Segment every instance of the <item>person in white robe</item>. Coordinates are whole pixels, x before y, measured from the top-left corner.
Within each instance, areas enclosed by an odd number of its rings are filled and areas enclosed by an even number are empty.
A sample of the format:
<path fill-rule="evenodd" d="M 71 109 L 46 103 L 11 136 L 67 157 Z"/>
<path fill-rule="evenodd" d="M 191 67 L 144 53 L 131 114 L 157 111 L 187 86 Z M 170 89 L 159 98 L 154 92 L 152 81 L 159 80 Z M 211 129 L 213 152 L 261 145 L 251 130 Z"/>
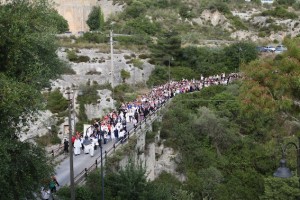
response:
<path fill-rule="evenodd" d="M 80 155 L 81 145 L 82 147 L 81 142 L 80 140 L 77 136 L 74 142 L 74 152 L 75 156 L 78 155 Z"/>
<path fill-rule="evenodd" d="M 89 146 L 89 153 L 91 156 L 92 158 L 94 155 L 94 143 L 92 138 L 91 140 L 91 144 Z"/>
<path fill-rule="evenodd" d="M 124 138 L 125 132 L 125 131 L 126 130 L 122 129 L 121 130 L 119 133 L 119 138 L 121 141 L 122 143 Z"/>
<path fill-rule="evenodd" d="M 111 128 L 111 135 L 110 136 L 113 142 L 115 140 L 115 136 L 114 131 L 116 127 L 112 125 Z"/>

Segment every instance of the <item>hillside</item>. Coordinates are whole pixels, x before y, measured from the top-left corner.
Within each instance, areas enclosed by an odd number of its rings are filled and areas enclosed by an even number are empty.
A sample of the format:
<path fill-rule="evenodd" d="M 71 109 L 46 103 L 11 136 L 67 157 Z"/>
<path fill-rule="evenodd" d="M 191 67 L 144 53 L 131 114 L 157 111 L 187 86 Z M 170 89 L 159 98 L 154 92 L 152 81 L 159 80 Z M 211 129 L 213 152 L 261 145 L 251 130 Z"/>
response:
<path fill-rule="evenodd" d="M 85 1 L 76 3 L 76 5 L 83 4 L 85 10 L 79 10 L 85 14 L 79 15 L 75 13 L 66 12 L 61 7 L 73 5 L 74 3 L 61 2 L 58 7 L 59 13 L 69 21 L 70 29 L 75 34 L 79 31 L 89 31 L 86 22 L 93 6 L 100 6 L 106 22 L 105 28 L 112 29 L 116 32 L 126 34 L 144 35 L 150 37 L 155 37 L 165 30 L 174 30 L 179 31 L 184 44 L 212 45 L 219 44 L 217 40 L 231 41 L 240 40 L 249 40 L 259 43 L 277 43 L 282 41 L 284 37 L 289 35 L 293 37 L 299 34 L 299 3 L 292 3 L 283 4 L 275 3 L 272 5 L 265 4 L 261 5 L 258 1 L 245 2 L 245 1 L 232 0 L 225 3 L 217 0 L 213 1 L 198 1 L 194 0 L 184 1 L 175 0 L 154 2 L 146 0 L 132 1 L 112 1 L 105 0 L 96 2 L 90 2 L 87 8 Z M 78 28 L 73 28 L 75 23 Z M 113 27 L 110 26 L 113 21 Z"/>

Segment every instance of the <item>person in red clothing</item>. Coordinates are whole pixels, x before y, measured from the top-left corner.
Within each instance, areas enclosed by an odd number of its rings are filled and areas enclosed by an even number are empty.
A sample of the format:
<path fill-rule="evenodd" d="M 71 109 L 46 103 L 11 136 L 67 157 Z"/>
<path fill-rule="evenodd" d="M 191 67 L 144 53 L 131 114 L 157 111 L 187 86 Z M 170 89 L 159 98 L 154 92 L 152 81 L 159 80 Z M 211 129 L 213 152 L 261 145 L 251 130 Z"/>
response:
<path fill-rule="evenodd" d="M 72 139 L 72 145 L 74 148 L 74 143 L 76 139 L 76 138 L 73 134 Z"/>

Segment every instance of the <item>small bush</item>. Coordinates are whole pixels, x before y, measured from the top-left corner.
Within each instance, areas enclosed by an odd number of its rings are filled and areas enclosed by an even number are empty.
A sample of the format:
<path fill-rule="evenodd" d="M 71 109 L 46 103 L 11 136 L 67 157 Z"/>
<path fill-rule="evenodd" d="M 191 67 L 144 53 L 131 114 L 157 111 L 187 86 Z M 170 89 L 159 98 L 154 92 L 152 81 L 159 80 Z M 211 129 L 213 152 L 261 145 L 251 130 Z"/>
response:
<path fill-rule="evenodd" d="M 91 59 L 87 56 L 79 56 L 77 60 L 78 61 L 74 61 L 78 63 L 81 62 L 89 62 L 90 60 Z"/>
<path fill-rule="evenodd" d="M 271 18 L 267 18 L 269 19 L 266 19 L 266 23 L 274 23 L 275 21 L 275 20 Z"/>
<path fill-rule="evenodd" d="M 78 56 L 77 53 L 79 53 L 79 50 L 70 50 L 72 51 L 67 51 L 67 57 L 69 60 L 69 61 L 77 63 L 82 62 L 89 62 L 90 60 L 91 59 L 87 56 Z"/>
<path fill-rule="evenodd" d="M 69 66 L 64 66 L 62 70 L 62 74 L 64 74 L 73 75 L 77 73 Z"/>
<path fill-rule="evenodd" d="M 150 57 L 150 55 L 144 54 L 140 54 L 138 57 L 138 58 L 143 59 L 151 58 Z"/>
<path fill-rule="evenodd" d="M 236 29 L 239 29 L 248 30 L 247 26 L 244 24 L 238 16 L 232 16 L 231 19 L 232 23 Z"/>
<path fill-rule="evenodd" d="M 298 15 L 292 12 L 287 11 L 286 9 L 280 6 L 278 6 L 274 9 L 272 10 L 268 10 L 261 12 L 262 16 L 270 16 L 286 19 L 294 19 L 298 18 Z"/>
<path fill-rule="evenodd" d="M 143 69 L 143 62 L 139 59 L 132 59 L 131 61 L 135 67 L 140 68 L 138 69 Z"/>
<path fill-rule="evenodd" d="M 88 75 L 102 75 L 100 74 L 102 73 L 95 70 L 91 70 L 93 71 L 89 71 L 85 74 Z"/>
<path fill-rule="evenodd" d="M 147 131 L 146 134 L 146 139 L 145 137 L 146 142 L 145 140 L 146 146 L 150 144 L 151 143 L 155 142 L 155 138 L 156 134 L 155 132 L 151 132 Z"/>
<path fill-rule="evenodd" d="M 36 140 L 35 140 L 37 144 L 44 147 L 50 145 L 61 144 L 61 140 L 60 139 L 57 135 L 57 133 L 53 133 L 51 134 L 49 133 L 40 137 L 36 138 Z"/>
<path fill-rule="evenodd" d="M 52 112 L 53 113 L 59 113 L 65 111 L 68 107 L 68 100 L 63 97 L 63 96 L 58 89 L 57 89 L 52 92 L 50 92 L 48 96 L 46 108 Z"/>
<path fill-rule="evenodd" d="M 97 90 L 99 86 L 100 85 L 88 85 L 88 84 L 85 86 L 83 86 L 79 89 L 82 91 L 82 95 L 78 96 L 77 99 L 80 103 L 85 104 L 93 104 L 97 103 L 97 100 L 101 98 L 100 97 L 98 94 Z"/>
<path fill-rule="evenodd" d="M 98 90 L 101 90 L 105 89 L 112 90 L 111 84 L 109 82 L 105 82 L 107 83 L 99 85 L 97 87 Z"/>
<path fill-rule="evenodd" d="M 131 56 L 129 55 L 124 55 L 124 57 L 127 61 L 127 59 L 131 59 Z"/>
<path fill-rule="evenodd" d="M 152 128 L 153 132 L 157 132 L 160 128 L 161 126 L 161 122 L 160 122 L 157 120 L 155 120 L 152 124 Z"/>
<path fill-rule="evenodd" d="M 69 60 L 69 61 L 73 62 L 77 61 L 78 57 L 75 51 L 73 50 L 69 51 L 67 51 L 67 57 Z"/>

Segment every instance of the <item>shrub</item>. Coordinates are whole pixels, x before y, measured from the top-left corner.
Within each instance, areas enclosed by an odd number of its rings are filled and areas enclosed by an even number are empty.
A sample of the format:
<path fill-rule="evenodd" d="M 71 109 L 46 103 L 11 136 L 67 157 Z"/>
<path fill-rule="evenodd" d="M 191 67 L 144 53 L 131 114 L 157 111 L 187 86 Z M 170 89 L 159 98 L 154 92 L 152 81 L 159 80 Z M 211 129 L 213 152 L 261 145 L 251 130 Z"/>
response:
<path fill-rule="evenodd" d="M 144 54 L 140 54 L 138 57 L 138 58 L 143 59 L 151 58 L 150 57 L 150 55 Z"/>
<path fill-rule="evenodd" d="M 75 51 L 73 50 L 69 50 L 71 51 L 67 51 L 67 57 L 69 60 L 69 61 L 73 62 L 77 61 L 78 57 Z"/>
<path fill-rule="evenodd" d="M 220 12 L 226 15 L 227 14 L 231 14 L 231 12 L 227 4 L 223 2 L 211 2 L 207 7 L 209 10 L 214 11 L 218 10 Z"/>
<path fill-rule="evenodd" d="M 78 57 L 77 61 L 74 61 L 78 63 L 81 62 L 89 62 L 90 60 L 91 59 L 87 56 L 82 56 L 82 55 Z"/>
<path fill-rule="evenodd" d="M 85 85 L 87 86 L 82 86 L 80 89 L 82 93 L 82 95 L 78 96 L 77 99 L 80 103 L 85 104 L 90 104 L 97 103 L 97 100 L 101 97 L 98 94 L 97 90 L 99 86 L 100 85 Z"/>
<path fill-rule="evenodd" d="M 155 138 L 156 134 L 155 132 L 151 132 L 147 131 L 146 134 L 145 142 L 146 144 L 145 143 L 146 146 L 150 144 L 151 143 L 155 142 Z"/>
<path fill-rule="evenodd" d="M 78 54 L 79 52 L 79 50 L 74 50 L 70 50 L 72 51 L 67 51 L 67 57 L 69 60 L 69 61 L 77 63 L 82 62 L 89 62 L 90 60 L 91 59 L 87 56 L 81 56 L 83 55 L 78 56 L 76 53 L 76 51 L 77 51 Z"/>
<path fill-rule="evenodd" d="M 58 133 L 51 133 L 53 134 L 48 133 L 40 137 L 38 137 L 34 140 L 36 141 L 38 145 L 40 145 L 44 147 L 50 145 L 61 144 L 61 141 L 57 134 Z"/>
<path fill-rule="evenodd" d="M 286 19 L 294 19 L 298 18 L 297 14 L 296 14 L 292 12 L 287 11 L 286 9 L 280 6 L 277 6 L 275 9 L 271 10 L 267 10 L 262 12 L 262 16 L 270 16 Z"/>
<path fill-rule="evenodd" d="M 131 61 L 135 67 L 140 68 L 138 69 L 143 69 L 143 62 L 141 60 L 137 59 L 132 59 Z"/>
<path fill-rule="evenodd" d="M 124 58 L 127 59 L 131 59 L 131 56 L 129 55 L 124 55 Z"/>
<path fill-rule="evenodd" d="M 232 24 L 233 24 L 235 28 L 239 29 L 248 30 L 247 26 L 244 24 L 238 16 L 231 16 L 230 19 L 231 17 Z"/>
<path fill-rule="evenodd" d="M 77 73 L 69 66 L 64 66 L 62 69 L 62 74 L 64 74 L 73 75 Z"/>
<path fill-rule="evenodd" d="M 270 18 L 268 18 L 267 20 L 266 18 L 266 23 L 274 23 L 274 19 Z"/>
<path fill-rule="evenodd" d="M 46 108 L 50 110 L 53 113 L 59 113 L 65 111 L 68 107 L 68 103 L 67 99 L 65 99 L 58 89 L 57 89 L 52 92 L 50 92 L 48 96 Z"/>
<path fill-rule="evenodd" d="M 93 70 L 86 72 L 86 75 L 101 75 L 101 72 L 99 72 L 94 69 L 95 70 Z"/>

